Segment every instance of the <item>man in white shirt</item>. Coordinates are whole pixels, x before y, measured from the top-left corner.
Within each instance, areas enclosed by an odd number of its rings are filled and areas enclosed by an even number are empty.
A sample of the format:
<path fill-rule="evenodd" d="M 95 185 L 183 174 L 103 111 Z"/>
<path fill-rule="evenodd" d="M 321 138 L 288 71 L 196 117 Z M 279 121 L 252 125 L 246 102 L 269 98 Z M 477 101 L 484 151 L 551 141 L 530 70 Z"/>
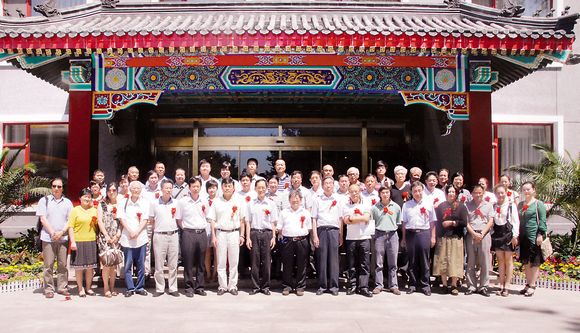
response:
<path fill-rule="evenodd" d="M 214 201 L 206 217 L 211 224 L 212 232 L 212 243 L 217 249 L 218 294 L 223 295 L 228 291 L 233 295 L 238 295 L 237 283 L 238 281 L 238 265 L 240 248 L 245 242 L 245 222 L 247 211 L 245 208 L 245 204 L 238 196 L 234 196 L 234 184 L 233 179 L 229 178 L 222 181 L 222 193 L 224 194 Z M 229 275 L 226 268 L 229 264 Z"/>
<path fill-rule="evenodd" d="M 317 295 L 321 295 L 327 291 L 331 292 L 334 296 L 338 296 L 339 284 L 339 246 L 342 245 L 342 218 L 341 213 L 342 201 L 337 194 L 333 193 L 334 187 L 334 179 L 328 176 L 323 179 L 323 194 L 315 197 L 313 201 L 312 214 L 312 227 L 313 243 L 316 250 L 317 265 L 318 285 Z"/>
<path fill-rule="evenodd" d="M 311 198 L 310 200 L 311 195 L 310 191 L 303 186 L 302 185 L 303 175 L 301 171 L 296 170 L 292 172 L 291 177 L 291 183 L 290 190 L 298 190 L 300 191 L 302 195 L 301 206 L 309 210 L 310 210 L 310 208 L 307 204 L 311 202 Z"/>
<path fill-rule="evenodd" d="M 276 236 L 274 232 L 278 218 L 278 210 L 274 201 L 270 199 L 266 198 L 266 181 L 262 179 L 256 181 L 255 186 L 255 190 L 257 193 L 257 198 L 252 200 L 248 206 L 248 213 L 246 223 L 246 232 L 247 246 L 250 251 L 251 257 L 251 275 L 253 290 L 249 293 L 252 295 L 262 291 L 265 295 L 270 295 L 271 252 L 276 243 Z"/>
<path fill-rule="evenodd" d="M 206 215 L 209 209 L 209 205 L 207 201 L 200 196 L 201 180 L 197 177 L 193 177 L 188 181 L 189 187 L 188 196 L 181 198 L 178 203 L 178 208 L 176 214 L 176 219 L 178 224 L 182 230 L 181 249 L 184 271 L 185 293 L 187 297 L 192 297 L 196 294 L 206 296 L 204 289 L 205 279 L 205 267 L 204 263 L 206 252 L 208 245 L 208 238 L 206 230 L 208 226 Z M 194 281 L 194 268 L 196 269 L 195 282 Z"/>
<path fill-rule="evenodd" d="M 362 192 L 363 200 L 367 200 L 366 201 L 368 205 L 373 206 L 380 201 L 379 195 L 377 190 L 376 189 L 376 177 L 372 174 L 368 174 L 365 178 L 365 187 L 366 187 Z"/>
<path fill-rule="evenodd" d="M 179 168 L 175 170 L 175 182 L 172 193 L 172 197 L 177 200 L 181 199 L 181 198 L 189 196 L 189 190 L 188 185 L 185 181 L 186 176 L 185 175 L 185 170 L 181 168 Z"/>
<path fill-rule="evenodd" d="M 132 181 L 129 185 L 130 196 L 119 202 L 117 215 L 123 227 L 119 243 L 121 244 L 124 254 L 125 283 L 126 285 L 125 297 L 131 297 L 134 293 L 144 296 L 148 295 L 144 288 L 145 280 L 145 259 L 148 240 L 146 227 L 148 221 L 150 204 L 147 200 L 141 197 L 142 185 L 139 181 Z M 137 275 L 137 284 L 135 285 L 133 281 L 132 274 L 133 265 L 136 265 Z"/>
<path fill-rule="evenodd" d="M 179 249 L 179 239 L 178 228 L 176 218 L 178 208 L 177 201 L 172 198 L 173 181 L 167 179 L 162 181 L 161 186 L 162 196 L 158 199 L 151 202 L 150 211 L 150 218 L 153 229 L 153 243 L 155 262 L 155 271 L 154 275 L 156 287 L 156 291 L 152 297 L 157 297 L 161 295 L 165 292 L 165 287 L 164 264 L 167 263 L 168 273 L 168 292 L 171 296 L 178 297 L 179 295 L 177 288 L 177 265 Z"/>
<path fill-rule="evenodd" d="M 251 190 L 253 191 L 255 186 L 255 182 L 260 179 L 264 179 L 266 178 L 260 176 L 257 174 L 258 168 L 258 160 L 255 158 L 250 158 L 247 160 L 246 173 L 250 176 L 251 182 Z"/>
<path fill-rule="evenodd" d="M 427 296 L 431 296 L 430 281 L 430 249 L 434 246 L 436 241 L 435 228 L 436 217 L 432 202 L 423 198 L 424 185 L 420 181 L 416 181 L 410 185 L 413 199 L 404 203 L 402 210 L 402 223 L 403 225 L 401 246 L 407 249 L 409 264 L 408 270 L 409 282 L 409 288 L 406 294 L 413 294 L 418 288 Z"/>
<path fill-rule="evenodd" d="M 291 177 L 286 172 L 286 164 L 284 160 L 283 159 L 279 159 L 275 162 L 275 166 L 276 174 L 278 178 L 278 191 L 281 192 L 289 189 L 291 181 Z"/>
<path fill-rule="evenodd" d="M 200 195 L 203 197 L 207 197 L 206 184 L 209 180 L 213 180 L 217 182 L 218 182 L 216 178 L 212 176 L 211 175 L 211 166 L 210 162 L 204 159 L 203 159 L 199 161 L 199 172 L 200 172 L 199 176 L 202 182 L 201 186 Z"/>
<path fill-rule="evenodd" d="M 446 197 L 444 192 L 436 187 L 438 183 L 437 173 L 433 171 L 429 171 L 426 175 L 425 180 L 425 185 L 424 192 L 423 196 L 425 200 L 431 200 L 434 208 L 437 208 L 442 202 L 446 201 Z"/>
<path fill-rule="evenodd" d="M 347 291 L 347 295 L 353 295 L 358 289 L 358 293 L 366 297 L 371 297 L 374 295 L 369 291 L 370 261 L 370 257 L 371 237 L 374 232 L 374 225 L 369 225 L 371 214 L 371 206 L 363 201 L 361 195 L 361 188 L 357 183 L 349 185 L 349 200 L 343 205 L 342 214 L 343 221 L 347 226 L 347 237 L 346 235 L 347 247 L 348 277 L 349 285 Z"/>

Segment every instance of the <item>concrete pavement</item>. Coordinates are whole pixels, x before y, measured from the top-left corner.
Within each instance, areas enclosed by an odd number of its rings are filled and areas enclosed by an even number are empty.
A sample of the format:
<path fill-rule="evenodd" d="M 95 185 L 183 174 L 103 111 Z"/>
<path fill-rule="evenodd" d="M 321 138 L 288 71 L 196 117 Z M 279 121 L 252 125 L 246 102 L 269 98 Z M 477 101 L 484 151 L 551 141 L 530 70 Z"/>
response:
<path fill-rule="evenodd" d="M 358 295 L 348 296 L 342 291 L 337 298 L 328 294 L 317 297 L 311 289 L 302 298 L 295 295 L 282 296 L 279 290 L 275 290 L 271 296 L 259 295 L 250 296 L 245 289 L 237 296 L 227 295 L 217 296 L 214 290 L 208 290 L 208 296 L 188 298 L 183 295 L 177 298 L 167 295 L 157 298 L 135 295 L 127 299 L 121 295 L 110 299 L 100 296 L 80 298 L 74 294 L 69 301 L 57 294 L 53 300 L 45 299 L 40 290 L 4 294 L 0 294 L 0 324 L 3 332 L 161 332 L 165 333 L 188 332 L 341 332 L 439 331 L 458 330 L 466 332 L 580 332 L 580 293 L 574 292 L 538 289 L 533 297 L 526 298 L 515 293 L 506 298 L 493 295 L 489 299 L 480 295 L 458 296 L 442 295 L 435 293 L 429 298 L 419 293 L 398 296 L 388 293 L 383 293 L 370 299 Z M 514 290 L 521 288 L 515 285 Z"/>

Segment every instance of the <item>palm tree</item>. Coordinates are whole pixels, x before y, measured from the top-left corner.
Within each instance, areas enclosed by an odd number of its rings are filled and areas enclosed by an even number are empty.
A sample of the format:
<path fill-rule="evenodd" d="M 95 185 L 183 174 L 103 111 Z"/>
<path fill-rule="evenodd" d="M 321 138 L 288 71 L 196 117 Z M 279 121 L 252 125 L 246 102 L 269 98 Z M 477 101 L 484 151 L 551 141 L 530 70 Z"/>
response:
<path fill-rule="evenodd" d="M 14 163 L 18 155 L 26 145 L 17 149 L 16 154 L 9 156 L 10 148 L 4 148 L 0 155 L 0 165 L 2 165 L 0 172 L 0 223 L 24 209 L 27 206 L 38 201 L 39 198 L 50 193 L 49 185 L 50 183 L 49 179 L 35 175 L 36 171 L 36 166 L 32 163 L 28 163 L 22 166 L 14 167 Z"/>
<path fill-rule="evenodd" d="M 513 171 L 521 175 L 523 181 L 531 180 L 535 182 L 538 198 L 553 205 L 548 211 L 548 215 L 553 214 L 563 217 L 569 220 L 573 223 L 574 227 L 572 231 L 573 239 L 572 251 L 575 252 L 578 246 L 579 239 L 579 235 L 577 227 L 580 220 L 580 159 L 573 159 L 567 151 L 565 156 L 561 156 L 546 146 L 534 144 L 532 147 L 542 153 L 543 157 L 537 165 L 530 165 L 512 166 L 507 169 Z"/>

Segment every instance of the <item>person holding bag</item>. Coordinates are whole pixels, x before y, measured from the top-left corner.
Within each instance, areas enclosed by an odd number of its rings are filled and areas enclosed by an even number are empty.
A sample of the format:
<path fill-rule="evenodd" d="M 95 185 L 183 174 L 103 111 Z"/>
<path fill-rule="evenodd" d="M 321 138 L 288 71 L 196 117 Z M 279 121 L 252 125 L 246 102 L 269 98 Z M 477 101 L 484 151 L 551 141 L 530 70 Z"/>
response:
<path fill-rule="evenodd" d="M 543 257 L 541 247 L 547 234 L 546 213 L 546 208 L 544 203 L 536 199 L 535 185 L 530 181 L 523 183 L 521 190 L 525 199 L 518 204 L 518 211 L 520 219 L 520 233 L 519 237 L 520 247 L 520 259 L 525 268 L 526 284 L 525 288 L 519 292 L 527 297 L 533 296 L 536 288 L 536 282 L 539 272 L 539 266 L 547 259 Z"/>
<path fill-rule="evenodd" d="M 495 251 L 498 262 L 499 285 L 501 289 L 497 294 L 505 297 L 509 295 L 509 287 L 513 272 L 513 253 L 518 242 L 520 223 L 517 206 L 507 198 L 508 189 L 503 185 L 497 185 L 494 190 L 497 201 L 494 205 L 494 210 L 493 221 L 494 219 L 492 238 L 492 251 Z"/>
<path fill-rule="evenodd" d="M 116 269 L 119 264 L 123 262 L 123 254 L 120 248 L 119 242 L 121 235 L 121 228 L 119 220 L 117 216 L 117 188 L 115 183 L 110 183 L 106 188 L 106 195 L 104 201 L 101 202 L 97 209 L 98 217 L 99 233 L 97 239 L 102 276 L 104 288 L 104 296 L 108 298 L 118 295 L 114 288 L 116 276 Z"/>

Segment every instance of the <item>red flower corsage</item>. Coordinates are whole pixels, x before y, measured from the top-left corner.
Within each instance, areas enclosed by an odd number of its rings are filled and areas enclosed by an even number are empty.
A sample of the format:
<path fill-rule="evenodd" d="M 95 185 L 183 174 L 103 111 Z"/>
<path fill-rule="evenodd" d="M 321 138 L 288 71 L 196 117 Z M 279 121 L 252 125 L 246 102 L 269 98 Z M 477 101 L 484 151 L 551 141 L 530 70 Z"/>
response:
<path fill-rule="evenodd" d="M 129 194 L 127 192 L 125 195 L 124 193 L 124 198 L 128 198 L 127 199 L 129 198 Z"/>
<path fill-rule="evenodd" d="M 210 199 L 209 201 L 208 199 L 208 203 L 211 208 L 213 201 Z"/>
<path fill-rule="evenodd" d="M 98 220 L 97 221 L 97 216 L 92 216 L 91 223 L 92 226 L 95 226 L 96 225 Z"/>
<path fill-rule="evenodd" d="M 160 195 L 158 192 L 156 193 L 155 194 L 155 198 L 158 199 L 159 199 Z"/>
<path fill-rule="evenodd" d="M 93 200 L 93 206 L 96 208 L 98 205 L 98 201 L 97 200 Z"/>
<path fill-rule="evenodd" d="M 465 195 L 464 197 L 463 195 L 460 200 L 462 203 L 465 203 L 466 199 Z"/>
<path fill-rule="evenodd" d="M 250 196 L 246 196 L 245 199 L 246 202 L 250 202 L 251 198 Z"/>
<path fill-rule="evenodd" d="M 330 207 L 331 208 L 337 205 L 337 201 L 335 200 L 333 200 Z"/>
<path fill-rule="evenodd" d="M 392 212 L 388 209 L 389 208 L 385 206 L 383 209 L 383 213 L 386 214 L 392 215 L 394 213 Z"/>
<path fill-rule="evenodd" d="M 304 217 L 306 216 L 301 216 L 300 218 L 301 224 L 301 228 L 304 228 L 304 223 L 306 218 Z"/>
<path fill-rule="evenodd" d="M 488 196 L 486 196 L 485 199 L 486 202 L 490 202 L 491 198 Z"/>
<path fill-rule="evenodd" d="M 139 212 L 136 214 L 139 222 L 141 222 L 141 219 L 142 213 Z"/>
<path fill-rule="evenodd" d="M 117 211 L 117 207 L 113 207 L 112 209 L 112 213 L 114 217 L 116 217 Z"/>
<path fill-rule="evenodd" d="M 482 219 L 484 216 L 480 209 L 478 208 L 476 209 L 475 209 L 474 213 L 476 216 L 480 216 Z"/>
<path fill-rule="evenodd" d="M 202 207 L 202 211 L 205 215 L 205 209 L 206 211 L 205 205 L 202 205 L 201 209 Z"/>
<path fill-rule="evenodd" d="M 423 215 L 427 215 L 427 212 L 425 207 L 421 207 L 420 210 L 421 214 Z"/>
<path fill-rule="evenodd" d="M 233 206 L 232 209 L 232 214 L 231 216 L 233 220 L 234 215 L 235 215 L 238 208 L 236 207 L 238 206 Z"/>
<path fill-rule="evenodd" d="M 439 198 L 435 198 L 434 200 L 434 204 L 437 204 L 435 203 L 439 202 Z"/>
<path fill-rule="evenodd" d="M 357 208 L 354 210 L 354 214 L 357 215 L 361 215 L 361 216 L 363 215 L 361 211 Z"/>
<path fill-rule="evenodd" d="M 496 210 L 498 214 L 501 214 L 501 207 L 497 207 Z"/>
<path fill-rule="evenodd" d="M 371 201 L 372 205 L 374 205 L 376 204 L 376 199 L 372 199 L 372 203 Z"/>
<path fill-rule="evenodd" d="M 402 196 L 405 202 L 406 201 L 407 201 L 409 197 L 409 192 L 404 192 L 403 191 Z"/>
<path fill-rule="evenodd" d="M 175 218 L 176 209 L 177 208 L 173 207 L 172 206 L 171 211 L 172 218 Z"/>
<path fill-rule="evenodd" d="M 452 210 L 451 208 L 447 208 L 444 213 L 444 214 L 443 218 L 445 219 L 446 218 L 452 214 Z"/>
<path fill-rule="evenodd" d="M 265 209 L 264 212 L 266 216 L 269 216 L 271 212 L 267 209 Z"/>
<path fill-rule="evenodd" d="M 511 197 L 512 193 L 511 191 L 508 191 L 507 194 L 508 197 Z"/>
<path fill-rule="evenodd" d="M 522 213 L 526 212 L 529 207 L 527 204 L 524 204 L 522 208 Z"/>

